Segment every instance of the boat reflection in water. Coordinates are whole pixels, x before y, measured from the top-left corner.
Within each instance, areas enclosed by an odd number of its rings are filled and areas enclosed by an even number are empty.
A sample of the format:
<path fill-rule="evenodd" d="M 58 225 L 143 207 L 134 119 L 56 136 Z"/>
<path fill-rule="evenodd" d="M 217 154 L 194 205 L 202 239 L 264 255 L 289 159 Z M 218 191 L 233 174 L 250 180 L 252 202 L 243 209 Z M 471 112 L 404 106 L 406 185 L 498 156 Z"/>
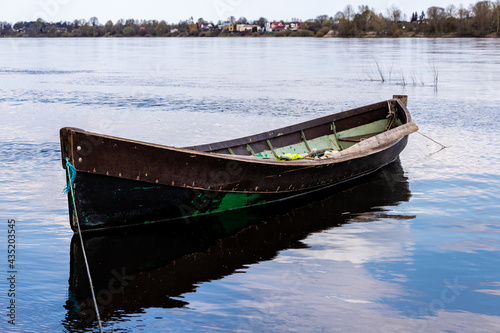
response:
<path fill-rule="evenodd" d="M 125 314 L 142 312 L 144 308 L 157 307 L 164 308 L 183 307 L 188 304 L 175 298 L 185 293 L 193 292 L 199 283 L 223 278 L 255 263 L 272 259 L 283 249 L 306 247 L 301 241 L 310 234 L 344 224 L 357 215 L 371 213 L 375 214 L 384 210 L 384 206 L 394 206 L 410 198 L 409 186 L 399 160 L 368 176 L 318 192 L 276 204 L 195 218 L 173 224 L 128 229 L 102 234 L 83 234 L 84 241 L 95 292 L 102 320 L 115 319 Z M 69 288 L 69 296 L 66 306 L 68 311 L 65 325 L 73 329 L 94 326 L 96 317 L 79 238 L 76 234 L 71 241 L 71 254 Z M 404 220 L 410 217 L 400 216 Z"/>

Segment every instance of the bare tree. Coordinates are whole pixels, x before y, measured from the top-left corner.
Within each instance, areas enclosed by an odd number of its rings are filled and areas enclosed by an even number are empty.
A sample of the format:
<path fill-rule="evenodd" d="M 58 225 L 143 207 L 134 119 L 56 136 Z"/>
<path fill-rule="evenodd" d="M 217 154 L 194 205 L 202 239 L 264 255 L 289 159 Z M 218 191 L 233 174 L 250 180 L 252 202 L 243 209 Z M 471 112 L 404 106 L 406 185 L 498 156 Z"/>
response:
<path fill-rule="evenodd" d="M 387 11 L 387 18 L 394 23 L 396 23 L 396 24 L 400 21 L 401 21 L 402 16 L 402 12 L 401 11 L 397 6 L 393 4 L 393 5 L 388 8 Z"/>
<path fill-rule="evenodd" d="M 157 36 L 164 36 L 167 32 L 168 34 L 168 27 L 167 23 L 163 20 L 157 24 L 155 28 L 155 32 Z"/>
<path fill-rule="evenodd" d="M 393 34 L 398 30 L 398 22 L 400 22 L 402 18 L 402 13 L 400 9 L 395 5 L 391 5 L 387 10 L 387 18 L 391 23 L 392 21 L 392 25 L 391 29 Z"/>
<path fill-rule="evenodd" d="M 497 0 L 494 4 L 494 11 L 496 19 L 496 29 L 497 35 L 500 31 L 500 0 Z"/>
<path fill-rule="evenodd" d="M 236 22 L 236 23 L 241 24 L 248 24 L 248 19 L 247 21 L 246 17 L 240 17 Z"/>
<path fill-rule="evenodd" d="M 326 22 L 328 21 L 329 17 L 328 15 L 321 15 L 317 16 L 315 20 L 320 27 Z"/>
<path fill-rule="evenodd" d="M 113 29 L 113 22 L 110 20 L 109 20 L 105 23 L 104 28 L 104 32 L 106 33 L 110 33 L 110 35 Z"/>
<path fill-rule="evenodd" d="M 368 31 L 370 28 L 370 22 L 373 18 L 374 14 L 374 10 L 370 9 L 367 5 L 362 5 L 358 7 L 358 14 L 356 14 L 354 19 L 357 28 L 363 31 Z"/>
<path fill-rule="evenodd" d="M 428 8 L 427 13 L 427 17 L 431 20 L 432 24 L 433 32 L 438 33 L 439 33 L 440 29 L 440 25 L 444 17 L 445 10 L 441 7 L 431 6 L 433 7 Z"/>
<path fill-rule="evenodd" d="M 455 5 L 451 4 L 447 6 L 445 10 L 445 14 L 446 18 L 455 18 L 457 14 L 458 10 Z"/>
<path fill-rule="evenodd" d="M 208 24 L 208 22 L 201 17 L 197 20 L 198 25 L 199 24 Z"/>
<path fill-rule="evenodd" d="M 262 17 L 261 16 L 258 20 L 254 21 L 254 24 L 261 26 L 261 27 L 266 25 L 268 21 L 266 18 Z"/>
<path fill-rule="evenodd" d="M 450 5 L 446 7 L 444 15 L 445 16 L 444 20 L 443 29 L 444 27 L 444 32 L 452 32 L 457 31 L 457 15 L 458 11 L 455 5 L 451 4 Z"/>
<path fill-rule="evenodd" d="M 112 34 L 115 35 L 119 35 L 123 33 L 124 25 L 124 21 L 123 19 L 119 19 L 114 25 L 112 30 Z"/>
<path fill-rule="evenodd" d="M 337 13 L 336 18 L 339 22 L 339 31 L 340 35 L 346 37 L 354 35 L 353 26 L 353 20 L 355 16 L 355 12 L 352 6 L 351 5 L 347 5 L 344 10 L 345 11 Z"/>
<path fill-rule="evenodd" d="M 347 5 L 344 10 L 344 17 L 348 20 L 352 21 L 354 19 L 355 13 L 355 12 L 352 6 L 351 5 Z"/>
<path fill-rule="evenodd" d="M 487 27 L 488 23 L 492 21 L 490 19 L 491 11 L 491 1 L 479 1 L 472 7 L 472 11 L 474 15 L 474 23 L 477 29 L 480 36 L 484 35 L 489 27 Z"/>
<path fill-rule="evenodd" d="M 88 22 L 90 24 L 94 27 L 98 26 L 99 24 L 98 18 L 96 17 L 91 17 Z"/>

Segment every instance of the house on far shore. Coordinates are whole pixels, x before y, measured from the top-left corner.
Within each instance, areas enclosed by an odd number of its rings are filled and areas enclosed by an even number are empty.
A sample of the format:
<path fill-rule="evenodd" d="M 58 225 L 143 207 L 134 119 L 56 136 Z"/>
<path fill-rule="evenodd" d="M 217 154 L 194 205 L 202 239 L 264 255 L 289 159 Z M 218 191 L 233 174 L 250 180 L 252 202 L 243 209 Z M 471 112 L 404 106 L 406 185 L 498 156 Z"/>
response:
<path fill-rule="evenodd" d="M 226 31 L 233 32 L 231 31 L 236 31 L 236 24 L 234 23 L 224 23 L 218 27 L 221 28 L 219 29 Z"/>
<path fill-rule="evenodd" d="M 260 26 L 259 25 L 251 24 L 239 24 L 236 26 L 236 30 L 240 32 L 246 32 L 250 31 L 250 32 L 254 31 L 259 32 L 262 30 Z"/>
<path fill-rule="evenodd" d="M 201 31 L 213 31 L 214 29 L 214 25 L 212 23 L 204 24 L 200 23 L 199 25 L 198 23 L 198 29 Z"/>
<path fill-rule="evenodd" d="M 276 21 L 272 21 L 274 22 L 268 22 L 266 25 L 265 31 L 269 33 L 273 32 L 277 32 L 285 30 L 286 28 L 285 24 L 282 22 Z"/>
<path fill-rule="evenodd" d="M 300 28 L 302 24 L 302 22 L 288 22 L 290 23 L 285 23 L 286 30 L 294 31 L 298 31 Z"/>

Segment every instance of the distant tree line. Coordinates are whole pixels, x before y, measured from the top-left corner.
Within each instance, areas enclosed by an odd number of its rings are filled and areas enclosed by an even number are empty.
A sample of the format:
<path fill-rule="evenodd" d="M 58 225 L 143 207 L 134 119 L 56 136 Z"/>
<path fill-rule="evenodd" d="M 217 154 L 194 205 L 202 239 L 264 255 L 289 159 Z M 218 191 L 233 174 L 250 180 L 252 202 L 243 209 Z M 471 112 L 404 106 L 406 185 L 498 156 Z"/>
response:
<path fill-rule="evenodd" d="M 229 17 L 227 21 L 209 22 L 200 17 L 196 22 L 192 17 L 174 24 L 165 21 L 147 20 L 121 19 L 115 22 L 107 21 L 102 25 L 95 16 L 87 20 L 75 20 L 71 22 L 47 22 L 41 19 L 35 21 L 10 23 L 0 21 L 0 37 L 160 37 L 183 36 L 204 36 L 208 37 L 249 35 L 256 36 L 311 36 L 322 37 L 326 36 L 353 37 L 441 36 L 446 35 L 464 37 L 500 36 L 500 0 L 494 1 L 480 1 L 467 7 L 451 5 L 445 8 L 433 6 L 419 13 L 412 13 L 409 18 L 395 5 L 388 8 L 385 13 L 376 13 L 370 6 L 362 5 L 356 11 L 350 4 L 341 11 L 337 12 L 335 16 L 323 15 L 302 22 L 298 19 L 291 19 L 295 22 L 300 22 L 300 29 L 284 29 L 270 33 L 264 29 L 268 23 L 267 19 L 262 17 L 257 20 L 249 21 L 244 17 L 239 18 Z M 237 31 L 225 28 L 229 24 L 252 24 L 263 28 L 249 31 Z"/>

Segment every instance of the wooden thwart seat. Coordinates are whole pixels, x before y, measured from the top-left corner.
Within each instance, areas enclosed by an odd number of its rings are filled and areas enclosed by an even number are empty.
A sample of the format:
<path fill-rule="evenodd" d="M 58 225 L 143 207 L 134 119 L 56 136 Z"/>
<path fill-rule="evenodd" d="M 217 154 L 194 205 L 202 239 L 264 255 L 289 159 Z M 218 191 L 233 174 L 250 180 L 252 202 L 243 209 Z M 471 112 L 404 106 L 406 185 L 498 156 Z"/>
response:
<path fill-rule="evenodd" d="M 354 136 L 339 138 L 337 139 L 340 141 L 357 142 L 361 142 L 361 141 L 369 138 L 384 132 L 378 132 L 374 133 L 362 135 Z"/>

